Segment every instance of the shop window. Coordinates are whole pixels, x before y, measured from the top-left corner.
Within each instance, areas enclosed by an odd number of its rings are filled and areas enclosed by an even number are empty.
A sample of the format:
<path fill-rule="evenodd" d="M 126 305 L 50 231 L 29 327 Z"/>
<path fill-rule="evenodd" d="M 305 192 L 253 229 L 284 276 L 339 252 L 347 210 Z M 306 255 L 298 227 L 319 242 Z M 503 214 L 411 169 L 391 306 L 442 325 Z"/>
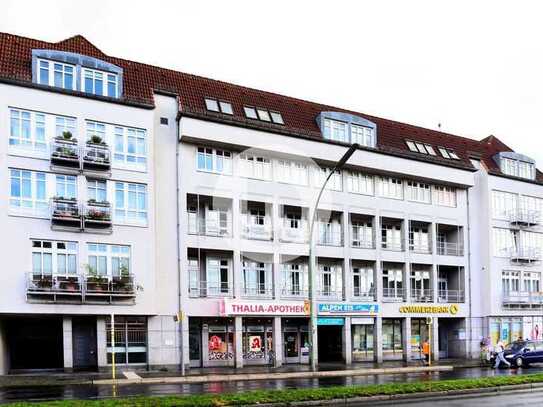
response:
<path fill-rule="evenodd" d="M 370 360 L 373 358 L 374 344 L 374 330 L 373 319 L 371 324 L 356 325 L 352 325 L 352 361 L 358 361 Z"/>
<path fill-rule="evenodd" d="M 402 321 L 399 319 L 383 319 L 382 324 L 382 344 L 384 355 L 390 355 L 388 356 L 398 355 L 403 353 L 402 338 Z"/>
<path fill-rule="evenodd" d="M 113 352 L 115 353 L 115 362 L 118 364 L 147 364 L 147 322 L 145 317 L 114 317 L 114 335 L 115 339 L 114 348 L 111 339 L 112 326 L 110 317 L 106 317 L 107 357 L 107 363 L 111 365 Z"/>

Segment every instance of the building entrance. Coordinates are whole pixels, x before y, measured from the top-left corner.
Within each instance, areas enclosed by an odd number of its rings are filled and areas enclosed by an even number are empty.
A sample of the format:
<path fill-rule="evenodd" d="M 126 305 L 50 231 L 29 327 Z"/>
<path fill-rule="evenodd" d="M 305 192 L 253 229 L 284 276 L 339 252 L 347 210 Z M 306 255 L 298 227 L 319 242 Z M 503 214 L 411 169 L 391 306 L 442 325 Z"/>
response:
<path fill-rule="evenodd" d="M 318 358 L 319 362 L 339 362 L 343 361 L 342 352 L 342 326 L 318 326 Z"/>
<path fill-rule="evenodd" d="M 97 350 L 96 317 L 74 317 L 72 320 L 72 333 L 73 355 L 73 364 L 74 370 L 82 371 L 85 370 L 97 370 Z"/>

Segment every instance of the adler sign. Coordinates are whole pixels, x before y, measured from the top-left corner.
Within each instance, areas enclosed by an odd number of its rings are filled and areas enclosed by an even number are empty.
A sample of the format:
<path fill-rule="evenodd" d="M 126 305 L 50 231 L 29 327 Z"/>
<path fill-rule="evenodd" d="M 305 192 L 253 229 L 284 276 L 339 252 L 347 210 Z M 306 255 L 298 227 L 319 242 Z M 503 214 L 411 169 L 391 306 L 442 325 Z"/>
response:
<path fill-rule="evenodd" d="M 234 315 L 257 315 L 305 316 L 309 315 L 309 303 L 306 301 L 303 302 L 299 301 L 257 301 L 241 301 L 226 299 L 224 301 L 223 315 L 227 316 Z"/>

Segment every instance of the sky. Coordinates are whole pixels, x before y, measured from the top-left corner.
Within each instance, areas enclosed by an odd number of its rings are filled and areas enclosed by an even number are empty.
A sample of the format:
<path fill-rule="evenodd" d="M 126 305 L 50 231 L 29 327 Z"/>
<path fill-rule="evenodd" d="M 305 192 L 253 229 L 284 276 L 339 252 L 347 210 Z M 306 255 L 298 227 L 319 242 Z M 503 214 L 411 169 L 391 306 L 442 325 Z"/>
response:
<path fill-rule="evenodd" d="M 517 151 L 537 159 L 539 168 L 543 168 L 543 2 L 533 1 L 437 0 L 397 0 L 353 1 L 289 0 L 155 1 L 95 0 L 88 2 L 62 0 L 1 0 L 0 31 L 55 42 L 77 34 L 83 35 L 106 54 L 328 104 L 433 129 L 437 129 L 480 140 L 492 133 Z"/>

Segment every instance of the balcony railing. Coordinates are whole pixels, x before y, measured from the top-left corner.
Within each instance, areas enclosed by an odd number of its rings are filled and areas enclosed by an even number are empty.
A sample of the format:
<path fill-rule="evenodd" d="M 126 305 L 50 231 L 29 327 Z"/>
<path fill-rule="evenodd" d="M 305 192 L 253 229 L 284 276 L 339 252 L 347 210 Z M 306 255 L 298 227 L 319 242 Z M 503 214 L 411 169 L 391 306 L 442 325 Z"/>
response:
<path fill-rule="evenodd" d="M 465 294 L 464 290 L 439 290 L 438 293 L 438 302 L 443 303 L 461 303 L 465 302 Z"/>
<path fill-rule="evenodd" d="M 507 292 L 503 294 L 502 303 L 504 307 L 508 307 L 529 308 L 539 308 L 543 307 L 543 292 Z"/>
<path fill-rule="evenodd" d="M 341 300 L 343 299 L 343 295 L 342 288 L 340 287 L 328 286 L 324 286 L 322 287 L 321 287 L 316 290 L 316 294 L 317 298 L 319 298 L 323 300 Z"/>
<path fill-rule="evenodd" d="M 381 245 L 382 249 L 386 250 L 395 251 L 403 251 L 403 243 L 401 239 L 384 239 L 381 241 Z"/>
<path fill-rule="evenodd" d="M 286 286 L 288 287 L 283 287 L 281 291 L 281 297 L 286 298 L 308 298 L 309 292 L 306 288 L 299 286 Z"/>
<path fill-rule="evenodd" d="M 509 251 L 510 256 L 510 260 L 512 263 L 529 265 L 541 261 L 541 253 L 540 248 L 536 247 L 512 247 Z"/>
<path fill-rule="evenodd" d="M 416 302 L 433 302 L 433 290 L 431 289 L 411 289 L 410 291 L 411 301 Z"/>
<path fill-rule="evenodd" d="M 111 212 L 111 208 L 109 202 L 98 202 L 93 200 L 89 200 L 85 206 L 83 211 L 84 215 L 84 228 L 91 228 L 106 229 L 111 228 L 112 223 Z"/>
<path fill-rule="evenodd" d="M 507 215 L 510 223 L 515 224 L 519 226 L 524 226 L 528 227 L 537 225 L 541 224 L 541 212 L 537 210 L 521 209 L 515 209 L 508 212 Z"/>
<path fill-rule="evenodd" d="M 69 274 L 64 276 L 47 274 L 29 273 L 27 277 L 27 297 L 29 301 L 64 302 L 71 302 L 75 301 L 89 303 L 94 302 L 107 303 L 135 298 L 137 288 L 132 275 L 114 276 L 96 276 Z"/>
<path fill-rule="evenodd" d="M 230 237 L 232 228 L 230 217 L 226 220 L 208 219 L 200 216 L 196 217 L 193 213 L 189 213 L 188 220 L 188 234 L 207 236 L 216 237 Z"/>
<path fill-rule="evenodd" d="M 302 243 L 307 243 L 309 235 L 308 230 L 308 226 L 306 221 L 297 221 L 297 227 L 293 227 L 292 220 L 285 219 L 281 231 L 281 240 L 285 242 Z"/>
<path fill-rule="evenodd" d="M 362 290 L 358 287 L 353 286 L 353 291 L 352 296 L 358 300 L 371 301 L 375 301 L 376 297 L 374 288 L 367 290 Z"/>
<path fill-rule="evenodd" d="M 432 250 L 431 249 L 430 242 L 424 243 L 419 242 L 415 241 L 412 239 L 410 239 L 409 244 L 409 250 L 412 252 L 422 254 L 431 254 Z"/>
<path fill-rule="evenodd" d="M 343 244 L 343 236 L 342 232 L 338 231 L 327 231 L 324 233 L 319 233 L 317 240 L 317 244 L 321 245 L 330 246 L 342 246 Z"/>
<path fill-rule="evenodd" d="M 241 232 L 243 238 L 257 240 L 272 240 L 273 235 L 272 231 L 271 220 L 267 218 L 262 225 L 253 223 L 253 222 L 242 217 L 242 228 Z"/>
<path fill-rule="evenodd" d="M 76 199 L 66 199 L 62 197 L 55 197 L 51 199 L 51 221 L 53 226 L 81 228 L 81 216 L 78 203 Z"/>
<path fill-rule="evenodd" d="M 78 144 L 76 139 L 66 139 L 59 137 L 52 141 L 50 149 L 51 153 L 51 163 L 55 165 L 74 168 L 79 170 L 80 166 L 79 157 L 80 157 Z"/>
<path fill-rule="evenodd" d="M 84 169 L 95 170 L 109 170 L 111 166 L 110 157 L 110 150 L 106 144 L 96 144 L 87 142 L 82 152 L 82 161 Z"/>
<path fill-rule="evenodd" d="M 463 243 L 438 241 L 437 244 L 437 255 L 456 256 L 463 256 L 464 252 Z"/>
<path fill-rule="evenodd" d="M 200 282 L 191 283 L 189 286 L 189 296 L 193 298 L 221 297 L 232 297 L 232 288 L 228 282 L 214 282 L 198 281 Z"/>
<path fill-rule="evenodd" d="M 388 302 L 401 302 L 405 301 L 405 298 L 406 290 L 402 288 L 383 288 L 383 301 Z"/>
<path fill-rule="evenodd" d="M 268 299 L 273 297 L 273 289 L 265 284 L 261 284 L 254 286 L 248 286 L 242 287 L 242 296 L 246 298 L 268 298 Z"/>

